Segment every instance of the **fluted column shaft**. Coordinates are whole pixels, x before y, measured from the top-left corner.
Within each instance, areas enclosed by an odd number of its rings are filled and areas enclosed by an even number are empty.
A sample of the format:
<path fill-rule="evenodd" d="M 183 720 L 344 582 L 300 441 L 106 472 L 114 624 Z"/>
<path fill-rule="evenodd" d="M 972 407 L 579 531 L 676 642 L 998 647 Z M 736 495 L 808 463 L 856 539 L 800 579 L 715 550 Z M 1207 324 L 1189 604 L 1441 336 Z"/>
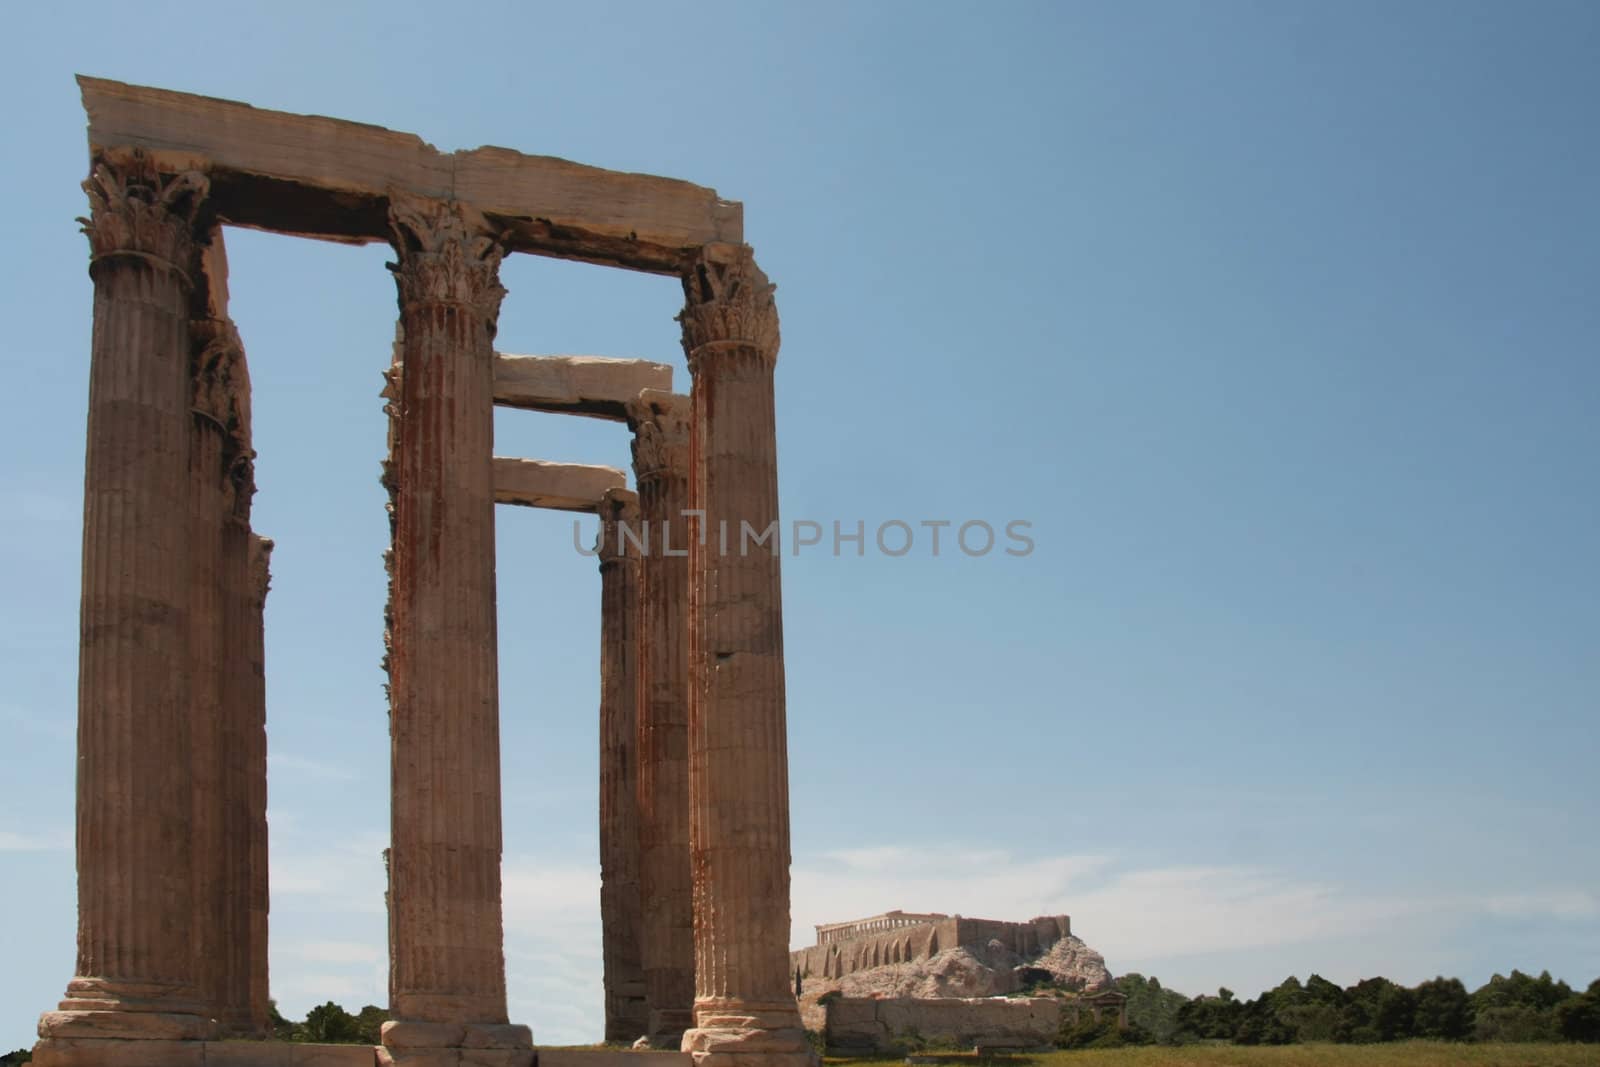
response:
<path fill-rule="evenodd" d="M 685 1034 L 683 1046 L 702 1064 L 754 1054 L 770 1060 L 809 1060 L 810 1052 L 800 1023 L 788 969 L 790 862 L 785 703 L 780 580 L 776 535 L 778 513 L 773 374 L 780 336 L 772 289 L 745 246 L 709 245 L 684 274 L 686 306 L 680 317 L 692 380 L 692 506 L 704 513 L 691 546 L 690 758 L 691 846 L 694 880 L 696 960 L 695 1028 Z M 756 536 L 772 535 L 765 544 L 752 546 L 743 538 L 746 527 Z"/>
<path fill-rule="evenodd" d="M 188 623 L 190 615 L 190 297 L 194 268 L 194 219 L 207 185 L 198 173 L 164 179 L 137 156 L 98 164 L 86 185 L 92 216 L 83 222 L 91 243 L 94 304 L 85 485 L 77 779 L 78 971 L 60 1008 L 41 1019 L 41 1037 L 77 1037 L 84 1012 L 123 1013 L 100 1017 L 87 1036 L 194 1037 L 205 1034 L 191 944 L 192 908 Z"/>
<path fill-rule="evenodd" d="M 393 1012 L 402 1021 L 503 1024 L 506 1020 L 501 891 L 501 813 L 492 476 L 492 337 L 502 295 L 497 272 L 503 249 L 468 223 L 454 204 L 416 201 L 390 207 L 400 307 L 401 384 L 394 461 L 395 496 L 391 651 L 392 829 L 391 873 Z"/>
<path fill-rule="evenodd" d="M 229 985 L 238 933 L 227 925 L 234 892 L 245 888 L 232 883 L 238 868 L 232 852 L 237 830 L 226 792 L 238 787 L 231 695 L 239 680 L 229 669 L 227 642 L 229 569 L 223 558 L 228 526 L 233 522 L 236 497 L 231 469 L 235 450 L 232 430 L 231 378 L 243 359 L 232 324 L 225 319 L 205 317 L 192 320 L 190 475 L 189 609 L 191 840 L 194 915 L 189 937 L 201 1000 L 208 1016 L 221 1021 L 233 1014 Z M 212 233 L 212 242 L 220 246 L 220 228 Z"/>
<path fill-rule="evenodd" d="M 221 226 L 213 226 L 199 257 L 205 280 L 206 313 L 191 321 L 193 413 L 190 466 L 192 506 L 190 656 L 191 661 L 193 860 L 196 920 L 191 935 L 203 1001 L 226 1034 L 259 1034 L 267 1030 L 265 918 L 267 905 L 265 819 L 266 774 L 264 683 L 261 630 L 266 558 L 272 542 L 256 538 L 249 527 L 254 485 L 249 375 L 238 331 L 227 317 L 226 256 Z"/>
<path fill-rule="evenodd" d="M 621 537 L 623 525 L 637 532 L 639 512 L 636 495 L 624 490 L 608 491 L 599 508 L 601 527 L 599 553 L 601 584 L 600 825 L 602 947 L 606 1041 L 631 1041 L 645 1033 L 644 986 L 640 963 L 639 845 L 636 786 L 636 747 L 640 553 Z"/>
<path fill-rule="evenodd" d="M 246 588 L 241 611 L 233 610 L 234 630 L 225 638 L 230 674 L 239 690 L 230 710 L 230 722 L 236 742 L 237 785 L 230 789 L 230 808 L 234 813 L 234 854 L 243 861 L 232 866 L 229 930 L 238 932 L 239 943 L 234 947 L 227 1013 L 221 1020 L 236 1032 L 261 1035 L 270 1031 L 268 941 L 269 910 L 268 785 L 264 651 L 264 608 L 270 584 L 270 558 L 275 542 L 250 532 L 247 522 L 240 531 L 235 523 L 224 543 L 224 564 L 236 573 L 239 547 L 233 539 L 242 531 L 248 539 L 243 551 Z"/>
<path fill-rule="evenodd" d="M 693 1022 L 694 980 L 694 924 L 689 839 L 688 716 L 688 505 L 688 399 L 647 389 L 628 409 L 634 433 L 633 455 L 641 518 L 649 537 L 649 551 L 640 562 L 640 657 L 637 700 L 638 791 L 642 962 L 648 1011 L 647 1032 L 654 1045 L 676 1047 Z"/>

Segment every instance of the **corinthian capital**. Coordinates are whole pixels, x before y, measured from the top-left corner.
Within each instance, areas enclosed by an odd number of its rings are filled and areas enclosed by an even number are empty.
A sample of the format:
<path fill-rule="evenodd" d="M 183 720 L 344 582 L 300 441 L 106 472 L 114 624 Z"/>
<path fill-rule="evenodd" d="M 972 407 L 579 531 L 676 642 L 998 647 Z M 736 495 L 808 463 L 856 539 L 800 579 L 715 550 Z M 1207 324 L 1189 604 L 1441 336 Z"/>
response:
<path fill-rule="evenodd" d="M 468 220 L 457 202 L 392 195 L 389 212 L 391 240 L 399 261 L 388 266 L 395 275 L 402 305 L 453 304 L 472 307 L 486 318 L 492 335 L 505 289 L 499 284 L 498 271 L 505 249 L 499 241 Z"/>
<path fill-rule="evenodd" d="M 682 277 L 686 304 L 677 318 L 682 327 L 684 347 L 692 372 L 700 350 L 709 346 L 751 348 L 770 362 L 776 359 L 780 341 L 778 317 L 774 297 L 775 287 L 755 263 L 750 246 L 739 244 L 715 243 L 702 246 Z"/>
<path fill-rule="evenodd" d="M 206 176 L 194 170 L 163 178 L 147 155 L 137 151 L 116 158 L 102 157 L 95 161 L 89 178 L 81 184 L 90 201 L 90 216 L 77 218 L 90 242 L 93 262 L 115 256 L 143 257 L 173 270 L 188 282 L 194 259 L 196 215 L 210 188 Z"/>
<path fill-rule="evenodd" d="M 635 475 L 638 481 L 657 475 L 686 475 L 688 468 L 689 423 L 690 413 L 688 397 L 659 390 L 645 389 L 626 405 L 629 424 L 633 431 L 632 452 Z"/>

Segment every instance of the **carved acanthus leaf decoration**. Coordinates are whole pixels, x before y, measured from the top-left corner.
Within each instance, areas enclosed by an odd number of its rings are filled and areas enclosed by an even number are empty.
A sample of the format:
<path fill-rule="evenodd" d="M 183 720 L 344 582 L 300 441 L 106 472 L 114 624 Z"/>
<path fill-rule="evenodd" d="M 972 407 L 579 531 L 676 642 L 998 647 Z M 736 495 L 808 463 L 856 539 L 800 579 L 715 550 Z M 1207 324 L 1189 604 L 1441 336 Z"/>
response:
<path fill-rule="evenodd" d="M 753 348 L 770 362 L 776 359 L 780 342 L 779 323 L 774 297 L 775 287 L 755 263 L 752 250 L 746 244 L 706 244 L 692 260 L 682 279 L 686 304 L 677 318 L 682 327 L 683 345 L 693 371 L 698 350 L 710 344 Z"/>
<path fill-rule="evenodd" d="M 388 265 L 396 277 L 402 309 L 407 305 L 456 304 L 473 307 L 487 322 L 492 336 L 505 290 L 499 283 L 498 270 L 506 250 L 500 241 L 469 224 L 460 206 L 454 202 L 398 196 L 391 197 L 389 216 L 391 240 L 399 261 Z"/>
<path fill-rule="evenodd" d="M 642 480 L 655 475 L 687 475 L 690 425 L 690 413 L 688 397 L 646 389 L 640 396 L 627 404 L 629 422 L 633 430 L 632 453 L 636 479 Z"/>
<path fill-rule="evenodd" d="M 119 160 L 98 159 L 82 187 L 90 200 L 90 216 L 77 219 L 90 242 L 92 259 L 131 254 L 155 259 L 189 279 L 193 265 L 195 246 L 195 219 L 210 188 L 206 175 L 190 170 L 165 179 L 145 153 L 135 152 Z"/>

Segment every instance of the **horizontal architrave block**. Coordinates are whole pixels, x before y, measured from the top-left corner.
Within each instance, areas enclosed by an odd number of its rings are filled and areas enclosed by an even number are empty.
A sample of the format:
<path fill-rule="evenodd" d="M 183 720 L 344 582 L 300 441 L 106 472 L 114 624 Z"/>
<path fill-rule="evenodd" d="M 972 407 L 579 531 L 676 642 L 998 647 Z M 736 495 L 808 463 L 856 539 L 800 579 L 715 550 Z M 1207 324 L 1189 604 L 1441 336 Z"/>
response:
<path fill-rule="evenodd" d="M 388 242 L 388 205 L 391 192 L 457 201 L 503 237 L 512 250 L 669 274 L 680 274 L 689 256 L 704 243 L 742 241 L 742 204 L 720 199 L 714 190 L 676 179 L 616 171 L 494 147 L 444 153 L 411 134 L 344 120 L 259 109 L 247 104 L 79 75 L 78 80 L 88 118 L 91 153 L 113 155 L 133 149 L 144 150 L 164 173 L 202 169 L 211 179 L 210 203 L 223 220 L 236 225 L 350 243 Z"/>
<path fill-rule="evenodd" d="M 497 353 L 494 370 L 494 398 L 496 405 L 540 411 L 575 414 L 620 421 L 627 419 L 626 405 L 646 389 L 670 391 L 673 373 L 669 365 L 649 361 L 573 355 L 528 356 Z"/>
<path fill-rule="evenodd" d="M 576 512 L 596 513 L 603 496 L 609 490 L 625 488 L 626 480 L 623 471 L 612 467 L 555 463 L 529 459 L 501 457 L 493 458 L 494 497 L 497 503 Z"/>

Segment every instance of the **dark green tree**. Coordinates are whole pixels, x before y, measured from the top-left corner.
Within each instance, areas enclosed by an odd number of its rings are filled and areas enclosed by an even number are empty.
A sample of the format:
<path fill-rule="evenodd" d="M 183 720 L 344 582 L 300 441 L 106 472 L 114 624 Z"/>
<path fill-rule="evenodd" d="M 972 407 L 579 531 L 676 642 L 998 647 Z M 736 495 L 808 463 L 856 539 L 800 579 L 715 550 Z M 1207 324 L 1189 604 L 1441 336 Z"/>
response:
<path fill-rule="evenodd" d="M 1534 977 L 1514 969 L 1509 976 L 1495 975 L 1470 996 L 1474 1012 L 1473 1037 L 1480 1041 L 1535 1042 L 1560 1039 L 1554 1008 L 1574 995 L 1566 983 L 1553 980 L 1548 971 Z"/>
<path fill-rule="evenodd" d="M 1177 1013 L 1175 1039 L 1179 1041 L 1212 1040 L 1232 1040 L 1242 1020 L 1243 1006 L 1235 999 L 1232 990 L 1221 988 L 1216 996 L 1199 996 L 1185 1003 Z"/>
<path fill-rule="evenodd" d="M 1129 1022 L 1148 1034 L 1154 1042 L 1165 1044 L 1172 1041 L 1177 1030 L 1177 1014 L 1188 999 L 1175 991 L 1163 988 L 1155 976 L 1147 978 L 1135 972 L 1118 977 L 1113 987 L 1128 998 L 1126 1008 Z"/>
<path fill-rule="evenodd" d="M 1600 1042 L 1600 978 L 1591 983 L 1585 993 L 1570 998 L 1557 1005 L 1554 1011 L 1555 1025 L 1562 1038 L 1571 1041 L 1591 1043 Z"/>
<path fill-rule="evenodd" d="M 311 1009 L 297 1039 L 315 1043 L 357 1043 L 361 1041 L 357 1020 L 336 1003 L 330 1001 Z"/>
<path fill-rule="evenodd" d="M 1345 1000 L 1335 1032 L 1335 1039 L 1342 1042 L 1367 1043 L 1399 1040 L 1412 1036 L 1415 1010 L 1415 997 L 1411 990 L 1402 987 L 1383 977 L 1374 977 L 1360 982 L 1346 990 Z"/>
<path fill-rule="evenodd" d="M 280 1013 L 275 1000 L 269 999 L 268 1004 L 269 1023 L 272 1037 L 279 1040 L 295 1040 L 300 1030 L 300 1025 L 287 1019 Z"/>
<path fill-rule="evenodd" d="M 1415 990 L 1415 1018 L 1414 1033 L 1416 1037 L 1452 1041 L 1466 1040 L 1472 1033 L 1473 1012 L 1469 995 L 1460 979 L 1439 977 L 1419 984 Z"/>
<path fill-rule="evenodd" d="M 381 1040 L 381 1026 L 390 1019 L 388 1010 L 372 1005 L 366 1005 L 357 1015 L 355 1020 L 358 1043 L 377 1045 Z"/>

